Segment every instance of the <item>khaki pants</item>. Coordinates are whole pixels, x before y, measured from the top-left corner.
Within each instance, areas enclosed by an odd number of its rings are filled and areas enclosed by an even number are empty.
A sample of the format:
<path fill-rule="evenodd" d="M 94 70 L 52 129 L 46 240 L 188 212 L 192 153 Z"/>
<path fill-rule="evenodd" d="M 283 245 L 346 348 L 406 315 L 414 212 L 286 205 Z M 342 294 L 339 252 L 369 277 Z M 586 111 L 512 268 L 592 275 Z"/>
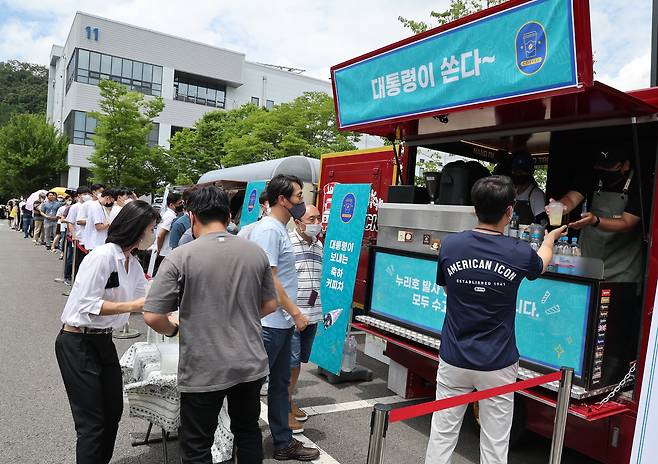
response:
<path fill-rule="evenodd" d="M 480 464 L 507 464 L 508 447 L 513 415 L 514 393 L 503 395 L 479 401 L 479 416 L 481 428 L 480 437 Z M 483 390 L 516 382 L 518 362 L 504 369 L 493 371 L 479 371 L 459 368 L 451 365 L 440 359 L 437 377 L 437 385 L 436 400 L 473 392 L 473 390 Z M 425 464 L 450 464 L 466 409 L 468 405 L 463 405 L 433 413 L 431 431 L 426 456 Z"/>
<path fill-rule="evenodd" d="M 44 231 L 43 227 L 44 221 L 36 221 L 35 219 L 34 224 L 34 242 L 38 244 L 43 244 L 44 242 Z"/>

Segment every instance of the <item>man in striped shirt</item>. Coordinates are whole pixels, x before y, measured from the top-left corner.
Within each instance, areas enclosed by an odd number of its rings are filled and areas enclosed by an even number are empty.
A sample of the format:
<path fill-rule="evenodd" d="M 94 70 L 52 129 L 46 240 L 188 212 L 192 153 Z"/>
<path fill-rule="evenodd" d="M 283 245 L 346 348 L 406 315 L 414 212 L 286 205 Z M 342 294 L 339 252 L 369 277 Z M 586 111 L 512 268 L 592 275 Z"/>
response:
<path fill-rule="evenodd" d="M 289 233 L 295 255 L 298 281 L 297 302 L 299 309 L 308 317 L 309 321 L 307 328 L 301 332 L 295 330 L 292 340 L 291 373 L 291 379 L 289 389 L 291 401 L 291 410 L 289 421 L 291 429 L 300 433 L 304 430 L 299 423 L 309 418 L 291 399 L 300 373 L 301 363 L 308 363 L 317 328 L 317 323 L 322 321 L 322 307 L 319 293 L 321 281 L 323 252 L 323 244 L 316 238 L 321 230 L 321 212 L 313 205 L 306 205 L 306 211 L 303 217 L 295 221 L 296 226 L 294 230 Z"/>

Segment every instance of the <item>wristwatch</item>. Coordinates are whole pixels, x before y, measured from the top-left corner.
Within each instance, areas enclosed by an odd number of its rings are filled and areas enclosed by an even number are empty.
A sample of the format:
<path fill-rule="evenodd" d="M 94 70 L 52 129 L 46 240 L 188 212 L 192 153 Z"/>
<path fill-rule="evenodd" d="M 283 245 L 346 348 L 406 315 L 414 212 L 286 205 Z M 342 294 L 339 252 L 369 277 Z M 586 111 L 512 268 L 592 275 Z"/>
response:
<path fill-rule="evenodd" d="M 591 226 L 597 228 L 598 227 L 601 221 L 600 217 L 598 216 L 596 216 L 596 222 Z"/>

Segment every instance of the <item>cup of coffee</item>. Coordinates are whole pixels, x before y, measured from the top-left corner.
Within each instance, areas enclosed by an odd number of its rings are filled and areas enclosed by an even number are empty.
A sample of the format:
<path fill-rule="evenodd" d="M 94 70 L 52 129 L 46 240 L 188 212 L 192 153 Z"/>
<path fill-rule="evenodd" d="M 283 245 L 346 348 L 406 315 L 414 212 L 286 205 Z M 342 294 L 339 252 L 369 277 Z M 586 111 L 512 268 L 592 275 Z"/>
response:
<path fill-rule="evenodd" d="M 554 227 L 558 227 L 562 224 L 562 220 L 564 212 L 564 204 L 558 201 L 552 202 L 548 205 L 548 211 L 549 221 L 550 225 Z"/>

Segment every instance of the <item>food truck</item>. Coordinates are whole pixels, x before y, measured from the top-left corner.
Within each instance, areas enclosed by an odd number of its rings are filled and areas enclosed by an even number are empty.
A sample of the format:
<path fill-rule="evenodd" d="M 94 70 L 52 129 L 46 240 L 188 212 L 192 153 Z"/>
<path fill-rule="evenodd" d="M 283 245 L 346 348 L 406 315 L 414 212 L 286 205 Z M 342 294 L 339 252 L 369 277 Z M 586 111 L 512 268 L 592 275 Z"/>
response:
<path fill-rule="evenodd" d="M 588 0 L 512 0 L 331 67 L 338 128 L 385 137 L 403 147 L 402 179 L 412 193 L 406 202 L 380 204 L 377 240 L 370 253 L 364 314 L 352 325 L 384 341 L 394 378 L 404 377 L 402 393 L 407 397 L 433 395 L 446 303 L 445 292 L 435 284 L 437 257 L 445 235 L 474 227 L 476 219 L 467 195 L 473 180 L 465 174 L 443 172 L 430 186 L 431 203 L 413 187 L 416 149 L 423 147 L 491 163 L 501 162 L 519 148 L 529 151 L 538 165 L 547 165 L 547 198 L 559 198 L 571 188 L 577 175 L 591 174 L 596 157 L 609 146 L 623 146 L 629 153 L 640 202 L 640 219 L 643 274 L 639 282 L 613 282 L 606 279 L 606 262 L 594 257 L 555 257 L 550 270 L 535 281 L 525 281 L 519 289 L 515 332 L 521 357 L 519 379 L 526 379 L 567 366 L 574 368 L 574 384 L 564 445 L 604 463 L 629 462 L 658 273 L 658 244 L 653 238 L 658 231 L 655 179 L 658 143 L 658 88 L 625 93 L 594 80 Z M 516 395 L 513 439 L 526 429 L 551 437 L 558 385 L 551 384 L 522 391 Z"/>

